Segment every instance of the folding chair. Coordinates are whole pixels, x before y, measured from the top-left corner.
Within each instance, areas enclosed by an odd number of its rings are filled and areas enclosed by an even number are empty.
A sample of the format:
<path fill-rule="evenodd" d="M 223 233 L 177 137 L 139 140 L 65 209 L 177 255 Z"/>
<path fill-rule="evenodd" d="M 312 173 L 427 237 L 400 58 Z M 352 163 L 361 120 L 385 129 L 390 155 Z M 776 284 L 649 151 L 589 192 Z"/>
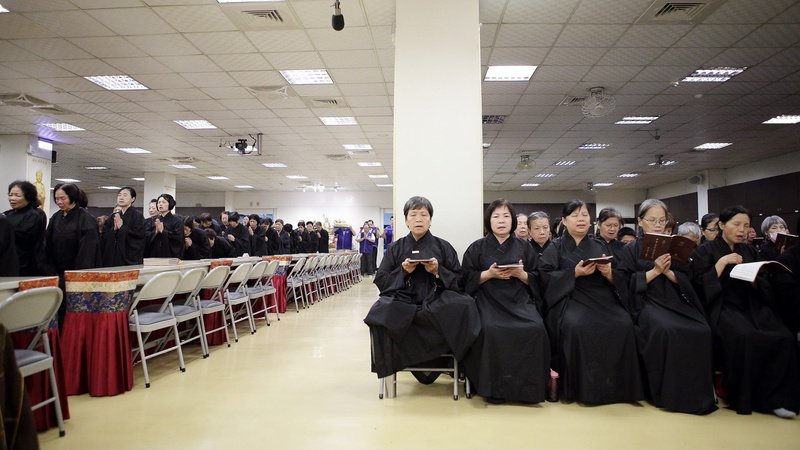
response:
<path fill-rule="evenodd" d="M 205 328 L 205 324 L 203 324 L 204 341 L 206 342 L 206 348 L 208 353 L 208 335 L 218 331 L 224 330 L 227 346 L 231 346 L 229 337 L 227 317 L 225 315 L 225 304 L 223 300 L 223 290 L 225 287 L 225 283 L 230 273 L 230 266 L 223 265 L 212 269 L 201 281 L 197 296 L 199 306 L 203 317 L 221 312 L 222 326 L 209 330 Z M 209 290 L 213 292 L 208 299 L 200 299 L 200 293 L 204 290 Z"/>
<path fill-rule="evenodd" d="M 175 296 L 184 295 L 185 299 L 182 304 L 175 304 L 175 301 L 172 302 L 172 310 L 176 319 L 177 323 L 187 322 L 191 320 L 195 320 L 195 326 L 184 331 L 180 341 L 182 346 L 199 338 L 204 359 L 209 356 L 209 351 L 204 328 L 203 319 L 203 313 L 197 295 L 201 288 L 201 284 L 206 275 L 206 268 L 195 268 L 183 274 L 180 282 L 175 292 Z M 192 337 L 195 328 L 199 329 L 197 335 Z"/>
<path fill-rule="evenodd" d="M 233 330 L 235 342 L 238 342 L 238 332 L 236 328 L 236 323 L 247 320 L 249 325 L 251 334 L 255 333 L 255 329 L 249 295 L 247 294 L 246 281 L 250 273 L 253 269 L 253 264 L 249 263 L 245 263 L 238 266 L 236 270 L 229 277 L 222 291 L 224 296 L 223 297 Z M 231 285 L 237 285 L 233 291 L 229 290 Z M 234 311 L 236 306 L 240 306 L 239 311 Z M 241 305 L 244 305 L 243 311 Z"/>
<path fill-rule="evenodd" d="M 182 277 L 181 273 L 177 271 L 168 271 L 156 275 L 144 285 L 132 303 L 129 313 L 129 330 L 136 333 L 138 347 L 132 348 L 132 354 L 134 361 L 137 355 L 141 355 L 141 360 L 144 373 L 146 387 L 150 388 L 150 381 L 147 366 L 147 360 L 173 350 L 177 350 L 181 372 L 185 372 L 185 367 L 176 317 L 175 319 L 171 302 Z M 149 342 L 149 336 L 153 331 L 171 328 L 174 333 L 175 345 L 157 351 L 149 355 L 144 352 L 149 348 L 160 346 L 161 342 L 157 341 Z M 158 311 L 140 311 L 136 308 L 141 301 L 165 299 Z M 159 312 L 166 311 L 164 307 L 169 308 L 169 312 Z M 147 333 L 144 338 L 141 333 Z M 167 340 L 167 336 L 161 339 Z"/>
<path fill-rule="evenodd" d="M 302 281 L 302 286 L 307 305 L 313 305 L 318 298 L 314 284 L 316 284 L 315 271 L 319 261 L 318 256 L 307 260 L 301 277 Z"/>
<path fill-rule="evenodd" d="M 15 350 L 15 356 L 21 373 L 24 377 L 47 370 L 53 396 L 31 407 L 33 411 L 53 402 L 59 430 L 59 436 L 65 436 L 65 430 L 60 401 L 53 364 L 54 360 L 52 354 L 47 331 L 57 312 L 62 300 L 62 291 L 57 287 L 42 287 L 19 292 L 8 298 L 0 304 L 0 322 L 4 323 L 10 332 L 22 331 L 34 328 L 34 338 L 25 350 Z"/>
<path fill-rule="evenodd" d="M 258 305 L 258 300 L 253 305 L 253 311 L 254 319 L 257 314 L 264 313 L 264 315 L 267 326 L 270 326 L 270 322 L 268 316 L 268 312 L 270 309 L 274 309 L 276 315 L 276 319 L 280 322 L 280 318 L 276 299 L 274 306 L 267 306 L 267 300 L 268 296 L 276 294 L 277 290 L 272 284 L 272 278 L 276 272 L 279 264 L 279 260 L 273 260 L 268 263 L 261 277 L 258 281 L 260 290 L 264 293 L 260 297 L 262 304 L 262 309 L 257 309 Z"/>
<path fill-rule="evenodd" d="M 303 309 L 307 307 L 303 294 L 303 269 L 307 258 L 300 258 L 297 262 L 292 271 L 286 278 L 287 292 L 291 292 L 295 304 L 296 312 L 300 313 L 298 303 L 302 304 Z M 299 296 L 298 293 L 298 288 L 299 290 Z"/>
<path fill-rule="evenodd" d="M 249 296 L 250 310 L 252 313 L 252 320 L 251 318 L 253 332 L 257 332 L 257 328 L 255 324 L 255 310 L 257 303 L 261 300 L 265 306 L 264 300 L 266 293 L 262 284 L 262 279 L 269 263 L 268 261 L 258 261 L 252 268 L 243 284 L 245 285 L 245 293 Z"/>

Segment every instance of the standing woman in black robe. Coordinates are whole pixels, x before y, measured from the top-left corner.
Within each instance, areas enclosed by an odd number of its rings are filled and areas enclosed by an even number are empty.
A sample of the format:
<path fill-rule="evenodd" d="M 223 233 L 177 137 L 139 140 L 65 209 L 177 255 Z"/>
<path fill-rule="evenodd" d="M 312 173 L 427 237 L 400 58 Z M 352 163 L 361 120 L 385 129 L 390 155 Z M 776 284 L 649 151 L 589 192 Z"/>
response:
<path fill-rule="evenodd" d="M 177 205 L 172 195 L 164 193 L 157 198 L 157 208 L 159 215 L 154 218 L 154 227 L 152 233 L 148 238 L 148 248 L 147 253 L 149 257 L 166 258 L 182 258 L 184 247 L 184 233 L 182 220 L 171 213 L 171 210 Z"/>
<path fill-rule="evenodd" d="M 19 265 L 19 276 L 32 276 L 43 275 L 47 272 L 41 267 L 44 257 L 44 242 L 47 220 L 45 212 L 41 210 L 36 188 L 31 182 L 18 180 L 9 184 L 8 198 L 11 209 L 4 212 L 14 232 L 15 242 Z"/>
<path fill-rule="evenodd" d="M 245 253 L 249 255 L 251 252 L 251 243 L 250 239 L 251 235 L 246 226 L 240 223 L 241 217 L 238 212 L 233 211 L 228 214 L 228 227 L 226 230 L 226 238 L 233 247 L 236 257 L 242 257 Z M 246 216 L 243 220 L 249 220 Z"/>
<path fill-rule="evenodd" d="M 184 221 L 184 247 L 183 260 L 198 260 L 211 258 L 212 254 L 210 243 L 204 230 L 194 226 L 195 224 L 192 217 L 187 217 Z"/>
<path fill-rule="evenodd" d="M 105 231 L 102 236 L 102 251 L 103 267 L 110 267 L 142 264 L 144 255 L 146 236 L 145 220 L 142 213 L 132 206 L 136 199 L 136 190 L 128 185 L 118 190 L 117 203 L 114 211 L 104 225 Z"/>
<path fill-rule="evenodd" d="M 481 332 L 463 362 L 467 375 L 478 393 L 492 403 L 503 403 L 506 399 L 538 404 L 545 399 L 546 384 L 550 376 L 550 345 L 544 323 L 536 304 L 540 303 L 538 282 L 535 273 L 538 255 L 527 240 L 515 236 L 517 219 L 512 205 L 502 198 L 491 203 L 485 213 L 484 226 L 490 233 L 470 245 L 463 257 L 464 292 L 475 297 L 482 324 Z M 503 269 L 503 265 L 519 265 Z"/>
<path fill-rule="evenodd" d="M 72 183 L 57 185 L 54 189 L 54 199 L 59 209 L 51 217 L 46 231 L 45 246 L 46 259 L 59 277 L 60 286 L 64 291 L 64 272 L 70 270 L 91 269 L 101 267 L 102 262 L 100 252 L 99 233 L 95 218 L 80 205 L 84 203 L 86 197 L 79 188 Z M 63 301 L 58 311 L 59 327 L 63 323 L 67 302 Z"/>
<path fill-rule="evenodd" d="M 554 369 L 560 374 L 560 392 L 565 399 L 597 404 L 640 401 L 643 397 L 642 387 L 632 319 L 622 300 L 626 294 L 627 279 L 616 267 L 616 262 L 599 264 L 585 260 L 606 255 L 608 251 L 605 245 L 588 236 L 591 220 L 586 204 L 581 199 L 567 202 L 562 211 L 562 223 L 565 227 L 562 237 L 551 244 L 540 258 L 539 268 L 544 289 L 544 298 L 547 311 L 546 322 L 551 342 Z"/>
<path fill-rule="evenodd" d="M 775 414 L 784 418 L 794 417 L 800 406 L 800 382 L 796 352 L 796 339 L 775 314 L 773 294 L 766 274 L 760 273 L 753 283 L 730 277 L 731 270 L 738 264 L 756 262 L 758 258 L 754 248 L 743 243 L 751 221 L 750 211 L 738 205 L 725 208 L 719 215 L 720 234 L 697 248 L 692 253 L 691 273 L 695 288 L 705 307 L 714 338 L 715 351 L 722 366 L 723 385 L 731 408 L 739 414 L 749 414 L 753 411 Z"/>
<path fill-rule="evenodd" d="M 603 209 L 598 213 L 597 224 L 597 232 L 595 237 L 608 248 L 609 254 L 614 256 L 615 260 L 621 258 L 621 251 L 624 246 L 616 237 L 623 224 L 623 216 L 614 208 L 608 207 Z"/>
<path fill-rule="evenodd" d="M 268 254 L 266 236 L 266 230 L 259 226 L 260 218 L 257 214 L 252 214 L 248 217 L 249 221 L 249 230 L 251 242 L 251 256 L 267 256 Z"/>
<path fill-rule="evenodd" d="M 669 252 L 658 256 L 655 261 L 640 259 L 642 237 L 622 249 L 621 269 L 629 279 L 628 300 L 633 318 L 638 350 L 643 367 L 645 384 L 654 405 L 674 411 L 695 414 L 706 414 L 716 410 L 712 379 L 712 334 L 705 317 L 704 311 L 687 275 L 688 268 L 672 260 Z M 665 225 L 668 221 L 666 204 L 656 199 L 647 199 L 640 206 L 637 222 L 644 232 L 663 234 Z"/>
<path fill-rule="evenodd" d="M 374 281 L 380 290 L 380 297 L 371 308 L 364 321 L 370 328 L 372 343 L 372 370 L 381 379 L 407 367 L 435 360 L 444 353 L 451 352 L 458 361 L 463 358 L 480 331 L 480 320 L 474 300 L 460 292 L 459 283 L 463 274 L 455 249 L 446 241 L 432 235 L 429 230 L 434 208 L 426 198 L 416 196 L 409 199 L 404 206 L 404 214 L 410 233 L 389 246 Z M 413 375 L 421 382 L 428 384 L 433 382 L 438 373 L 428 374 L 414 370 Z"/>
<path fill-rule="evenodd" d="M 14 232 L 8 220 L 4 214 L 0 212 L 0 262 L 0 277 L 14 277 L 19 276 L 19 266 L 14 237 Z"/>

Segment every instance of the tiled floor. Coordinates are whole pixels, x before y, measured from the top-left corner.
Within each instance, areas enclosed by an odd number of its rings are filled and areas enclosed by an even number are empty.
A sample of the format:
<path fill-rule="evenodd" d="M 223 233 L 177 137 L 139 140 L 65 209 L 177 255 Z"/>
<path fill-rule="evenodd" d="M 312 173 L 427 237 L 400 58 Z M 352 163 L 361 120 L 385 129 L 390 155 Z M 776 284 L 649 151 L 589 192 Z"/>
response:
<path fill-rule="evenodd" d="M 39 435 L 43 449 L 220 449 L 243 448 L 299 449 L 474 448 L 589 448 L 672 449 L 685 448 L 800 449 L 800 420 L 785 420 L 769 415 L 739 416 L 726 408 L 704 417 L 664 412 L 646 404 L 624 404 L 588 407 L 577 404 L 489 405 L 479 398 L 452 400 L 452 386 L 443 378 L 430 387 L 418 384 L 409 373 L 398 374 L 397 398 L 378 400 L 378 380 L 369 371 L 369 334 L 362 320 L 378 293 L 370 278 L 360 284 L 296 314 L 292 308 L 268 329 L 262 322 L 256 335 L 243 334 L 237 344 L 212 348 L 211 357 L 203 361 L 197 348 L 187 352 L 187 371 L 180 374 L 174 354 L 162 355 L 151 363 L 152 387 L 145 390 L 140 366 L 135 366 L 136 384 L 132 391 L 110 398 L 70 397 L 71 419 L 66 422 L 66 437 L 59 438 L 56 428 Z"/>

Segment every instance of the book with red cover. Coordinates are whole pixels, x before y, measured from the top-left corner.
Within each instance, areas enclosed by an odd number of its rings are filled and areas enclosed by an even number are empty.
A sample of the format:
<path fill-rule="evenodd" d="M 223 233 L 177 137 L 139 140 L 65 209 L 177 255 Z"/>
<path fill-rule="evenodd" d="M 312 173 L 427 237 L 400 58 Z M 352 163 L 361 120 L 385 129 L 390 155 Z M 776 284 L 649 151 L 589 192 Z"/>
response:
<path fill-rule="evenodd" d="M 797 235 L 788 234 L 779 232 L 776 236 L 775 241 L 775 248 L 780 249 L 785 246 L 786 250 L 787 249 L 793 246 L 797 243 L 799 239 Z"/>
<path fill-rule="evenodd" d="M 645 233 L 642 243 L 642 248 L 639 257 L 641 259 L 653 261 L 663 254 L 669 253 L 675 261 L 686 264 L 690 261 L 691 254 L 697 244 L 691 239 L 683 236 L 673 235 L 674 236 L 654 233 Z"/>

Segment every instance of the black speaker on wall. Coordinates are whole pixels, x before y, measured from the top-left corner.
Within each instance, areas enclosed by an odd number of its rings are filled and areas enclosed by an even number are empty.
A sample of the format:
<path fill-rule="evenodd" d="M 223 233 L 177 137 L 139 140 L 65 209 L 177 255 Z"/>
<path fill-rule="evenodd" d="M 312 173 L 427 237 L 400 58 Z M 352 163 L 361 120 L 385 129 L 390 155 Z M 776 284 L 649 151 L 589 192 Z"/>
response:
<path fill-rule="evenodd" d="M 57 152 L 54 150 L 52 150 L 51 153 L 51 163 L 53 164 L 57 163 Z"/>

